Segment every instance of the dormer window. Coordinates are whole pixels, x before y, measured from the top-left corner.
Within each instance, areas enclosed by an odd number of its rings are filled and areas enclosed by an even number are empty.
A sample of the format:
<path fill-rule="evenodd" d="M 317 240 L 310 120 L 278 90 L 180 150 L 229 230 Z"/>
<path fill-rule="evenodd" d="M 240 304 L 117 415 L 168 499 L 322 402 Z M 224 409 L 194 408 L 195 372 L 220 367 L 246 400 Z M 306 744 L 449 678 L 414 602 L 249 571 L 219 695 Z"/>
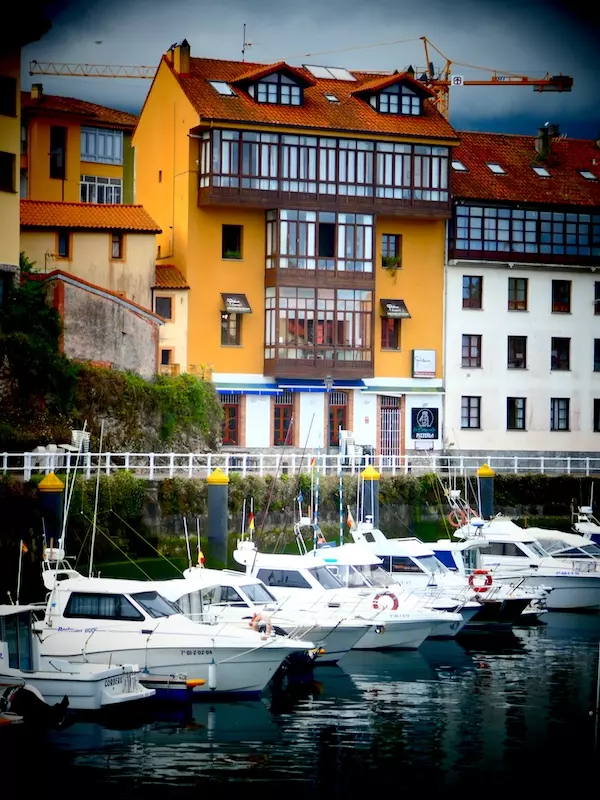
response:
<path fill-rule="evenodd" d="M 248 86 L 248 92 L 257 102 L 284 105 L 293 105 L 298 106 L 302 105 L 303 95 L 303 89 L 293 80 L 282 73 L 278 72 L 266 76 L 257 82 Z"/>
<path fill-rule="evenodd" d="M 410 115 L 417 116 L 422 114 L 422 98 L 407 86 L 401 83 L 396 83 L 375 94 L 370 97 L 369 102 L 378 112 L 383 113 L 401 115 Z"/>

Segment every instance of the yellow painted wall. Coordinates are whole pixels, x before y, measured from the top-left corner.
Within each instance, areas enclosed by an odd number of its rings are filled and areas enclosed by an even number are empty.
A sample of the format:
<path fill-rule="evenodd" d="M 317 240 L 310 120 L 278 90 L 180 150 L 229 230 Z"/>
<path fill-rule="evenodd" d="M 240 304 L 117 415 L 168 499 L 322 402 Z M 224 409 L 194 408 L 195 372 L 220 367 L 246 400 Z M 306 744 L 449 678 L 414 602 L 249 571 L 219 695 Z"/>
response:
<path fill-rule="evenodd" d="M 19 263 L 19 215 L 20 211 L 19 184 L 20 119 L 20 97 L 19 86 L 20 64 L 20 51 L 0 54 L 0 75 L 16 78 L 17 117 L 9 117 L 0 115 L 0 151 L 9 152 L 15 154 L 15 192 L 8 192 L 0 191 L 0 265 L 5 264 L 16 267 Z"/>
<path fill-rule="evenodd" d="M 149 309 L 152 303 L 151 289 L 155 276 L 155 234 L 124 233 L 124 261 L 112 260 L 110 256 L 111 235 L 110 231 L 96 232 L 73 232 L 71 242 L 71 255 L 69 259 L 57 258 L 55 254 L 57 249 L 57 236 L 54 230 L 42 231 L 24 231 L 21 235 L 21 248 L 31 260 L 36 261 L 35 270 L 48 272 L 58 269 L 68 272 L 89 282 L 115 292 L 124 293 L 127 298 Z"/>
<path fill-rule="evenodd" d="M 190 198 L 195 210 L 197 199 L 197 141 L 188 137 L 189 131 L 199 124 L 199 118 L 171 72 L 165 64 L 161 64 L 146 100 L 139 123 L 132 139 L 136 158 L 135 202 L 143 205 L 150 215 L 159 225 L 163 232 L 157 236 L 156 244 L 161 249 L 159 263 L 176 265 L 185 275 L 187 271 L 187 256 L 188 217 Z"/>
<path fill-rule="evenodd" d="M 444 266 L 444 250 L 445 220 L 406 219 L 391 217 L 378 217 L 376 223 L 376 287 L 374 307 L 375 323 L 375 346 L 374 357 L 375 377 L 410 377 L 412 372 L 412 349 L 436 349 L 436 377 L 442 377 Z M 403 299 L 412 318 L 401 320 L 401 351 L 381 350 L 381 311 L 380 300 L 382 299 Z M 402 267 L 396 271 L 395 278 L 388 270 L 381 268 L 381 239 L 384 234 L 402 234 Z"/>
<path fill-rule="evenodd" d="M 172 297 L 172 319 L 159 328 L 159 348 L 173 349 L 172 363 L 180 365 L 180 372 L 188 371 L 188 360 L 187 356 L 188 346 L 188 310 L 189 290 L 154 290 L 154 297 Z"/>
<path fill-rule="evenodd" d="M 212 364 L 214 372 L 226 372 L 262 374 L 264 366 L 264 294 L 266 217 L 264 209 L 194 208 L 190 214 L 187 280 L 190 286 L 188 359 L 191 364 Z M 220 346 L 220 315 L 223 309 L 221 293 L 245 293 L 253 313 L 243 315 L 241 343 L 240 347 Z M 242 260 L 222 260 L 222 224 L 243 225 Z"/>
<path fill-rule="evenodd" d="M 80 176 L 86 174 L 111 178 L 123 178 L 123 165 L 118 165 L 81 161 L 81 125 L 67 119 L 52 118 L 42 119 L 35 117 L 28 122 L 28 153 L 27 157 L 28 175 L 28 199 L 36 200 L 76 202 L 80 202 Z M 50 178 L 50 128 L 55 125 L 67 127 L 67 156 L 65 180 Z"/>

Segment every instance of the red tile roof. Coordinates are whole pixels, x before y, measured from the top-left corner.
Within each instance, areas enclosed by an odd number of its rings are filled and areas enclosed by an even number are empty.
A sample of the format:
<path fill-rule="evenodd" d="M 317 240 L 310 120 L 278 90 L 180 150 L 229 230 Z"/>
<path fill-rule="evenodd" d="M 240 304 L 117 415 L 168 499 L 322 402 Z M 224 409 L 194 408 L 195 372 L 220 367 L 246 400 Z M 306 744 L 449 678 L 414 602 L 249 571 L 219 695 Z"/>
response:
<path fill-rule="evenodd" d="M 233 83 L 238 84 L 255 81 L 277 72 L 281 71 L 297 79 L 300 84 L 304 86 L 314 86 L 316 83 L 315 79 L 304 70 L 300 70 L 294 67 L 287 65 L 283 60 L 274 64 L 266 65 L 259 65 L 254 67 L 237 78 Z"/>
<path fill-rule="evenodd" d="M 20 227 L 118 230 L 136 232 L 161 233 L 160 228 L 141 205 L 114 205 L 20 200 Z"/>
<path fill-rule="evenodd" d="M 133 130 L 139 121 L 137 116 L 127 112 L 106 107 L 74 98 L 42 94 L 39 99 L 32 99 L 31 93 L 22 91 L 21 96 L 22 112 L 24 116 L 32 115 L 39 116 L 47 115 L 52 116 L 78 116 L 82 124 L 126 130 Z"/>
<path fill-rule="evenodd" d="M 364 100 L 354 94 L 361 87 L 386 78 L 372 73 L 352 72 L 355 81 L 314 78 L 305 68 L 293 68 L 309 82 L 313 82 L 304 91 L 304 104 L 300 106 L 285 106 L 257 102 L 238 86 L 234 88 L 235 96 L 221 96 L 208 84 L 209 79 L 233 84 L 255 71 L 265 70 L 265 65 L 212 59 L 190 58 L 190 73 L 181 76 L 174 71 L 168 58 L 163 57 L 166 65 L 170 68 L 202 121 L 223 121 L 235 124 L 282 125 L 307 129 L 354 132 L 372 135 L 391 135 L 456 140 L 457 136 L 451 125 L 430 102 L 424 103 L 424 115 L 419 117 L 379 113 Z M 325 93 L 336 95 L 340 103 L 328 102 Z"/>
<path fill-rule="evenodd" d="M 589 140 L 553 138 L 550 144 L 550 155 L 544 160 L 538 159 L 535 147 L 535 137 L 531 136 L 464 132 L 460 133 L 461 145 L 453 151 L 453 160 L 461 161 L 468 171 L 453 171 L 452 180 L 453 195 L 458 198 L 471 198 L 480 200 L 600 206 L 600 149 L 594 141 Z M 496 175 L 487 168 L 486 163 L 498 163 L 505 171 L 506 175 Z M 532 166 L 544 166 L 551 177 L 540 177 L 533 171 Z M 589 180 L 580 175 L 579 170 L 588 170 L 599 180 Z"/>
<path fill-rule="evenodd" d="M 157 263 L 156 268 L 155 282 L 152 288 L 169 289 L 191 289 L 181 272 L 174 265 L 158 265 Z"/>
<path fill-rule="evenodd" d="M 382 77 L 381 75 L 363 83 L 350 94 L 359 95 L 365 93 L 374 93 L 382 90 L 397 83 L 404 83 L 423 96 L 435 97 L 435 93 L 431 89 L 421 82 L 416 80 L 409 74 L 405 72 L 403 73 L 396 73 Z"/>

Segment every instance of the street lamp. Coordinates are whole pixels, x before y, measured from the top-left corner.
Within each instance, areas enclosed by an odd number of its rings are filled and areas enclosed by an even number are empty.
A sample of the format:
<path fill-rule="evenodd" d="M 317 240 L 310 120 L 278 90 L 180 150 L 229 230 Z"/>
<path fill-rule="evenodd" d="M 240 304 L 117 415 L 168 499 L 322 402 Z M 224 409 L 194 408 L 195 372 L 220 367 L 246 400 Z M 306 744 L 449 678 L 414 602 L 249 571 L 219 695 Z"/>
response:
<path fill-rule="evenodd" d="M 327 375 L 324 379 L 324 384 L 326 389 L 327 395 L 326 437 L 326 456 L 329 456 L 330 450 L 330 406 L 329 402 L 330 398 L 330 393 L 332 389 L 333 385 L 333 379 L 331 375 Z"/>

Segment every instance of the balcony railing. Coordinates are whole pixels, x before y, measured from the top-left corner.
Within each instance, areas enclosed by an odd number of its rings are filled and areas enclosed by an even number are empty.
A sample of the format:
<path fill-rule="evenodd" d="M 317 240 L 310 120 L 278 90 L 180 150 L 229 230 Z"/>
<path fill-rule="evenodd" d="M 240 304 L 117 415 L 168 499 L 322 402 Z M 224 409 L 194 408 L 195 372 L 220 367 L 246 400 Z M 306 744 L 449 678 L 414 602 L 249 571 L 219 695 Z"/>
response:
<path fill-rule="evenodd" d="M 421 475 L 431 474 L 473 476 L 485 461 L 496 473 L 596 476 L 600 474 L 600 457 L 550 456 L 535 457 L 523 456 L 495 456 L 477 457 L 436 454 L 421 455 L 371 456 L 367 455 L 347 457 L 336 454 L 326 455 L 313 450 L 302 453 L 172 453 L 78 453 L 61 451 L 59 446 L 58 450 L 46 452 L 0 453 L 0 465 L 3 473 L 21 476 L 27 481 L 35 474 L 77 471 L 88 479 L 97 475 L 99 469 L 104 474 L 113 474 L 125 470 L 147 480 L 157 480 L 176 477 L 207 478 L 217 466 L 227 474 L 262 475 L 310 473 L 312 457 L 316 458 L 316 468 L 321 475 L 356 474 L 371 463 L 380 474 L 391 476 L 404 474 Z"/>

